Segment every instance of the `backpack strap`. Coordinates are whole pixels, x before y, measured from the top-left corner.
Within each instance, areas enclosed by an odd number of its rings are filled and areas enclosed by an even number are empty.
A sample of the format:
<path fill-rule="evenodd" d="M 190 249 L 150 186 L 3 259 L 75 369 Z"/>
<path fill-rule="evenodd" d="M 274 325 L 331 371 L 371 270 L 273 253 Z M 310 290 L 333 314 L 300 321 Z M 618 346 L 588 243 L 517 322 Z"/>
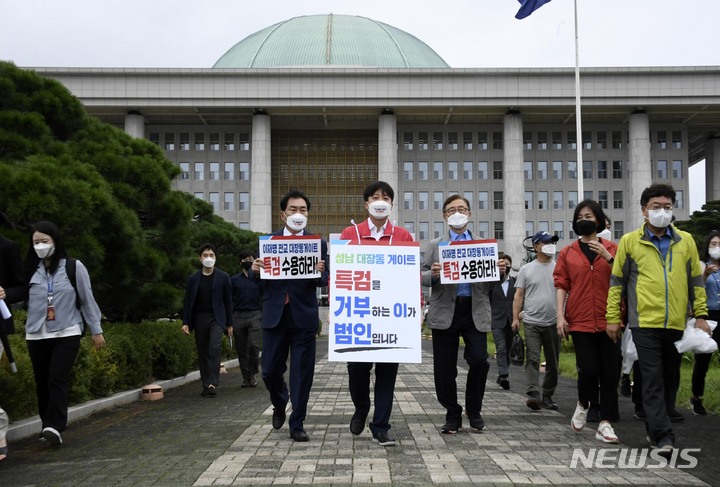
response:
<path fill-rule="evenodd" d="M 78 292 L 77 291 L 77 276 L 76 278 L 77 259 L 71 258 L 66 258 L 66 272 L 72 286 L 75 291 L 76 295 L 76 308 L 79 309 L 81 308 L 82 302 Z"/>

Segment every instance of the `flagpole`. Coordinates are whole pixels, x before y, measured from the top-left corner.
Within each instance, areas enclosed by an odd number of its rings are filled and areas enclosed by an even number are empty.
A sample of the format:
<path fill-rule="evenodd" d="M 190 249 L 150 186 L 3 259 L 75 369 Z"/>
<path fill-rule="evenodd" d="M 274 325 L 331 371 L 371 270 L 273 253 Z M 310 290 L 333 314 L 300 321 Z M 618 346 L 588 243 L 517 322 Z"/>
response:
<path fill-rule="evenodd" d="M 578 20 L 577 11 L 577 0 L 574 0 L 575 53 L 575 88 L 576 110 L 576 138 L 577 160 L 577 176 L 578 202 L 584 200 L 583 168 L 582 145 L 583 141 L 582 132 L 580 83 L 579 62 Z"/>

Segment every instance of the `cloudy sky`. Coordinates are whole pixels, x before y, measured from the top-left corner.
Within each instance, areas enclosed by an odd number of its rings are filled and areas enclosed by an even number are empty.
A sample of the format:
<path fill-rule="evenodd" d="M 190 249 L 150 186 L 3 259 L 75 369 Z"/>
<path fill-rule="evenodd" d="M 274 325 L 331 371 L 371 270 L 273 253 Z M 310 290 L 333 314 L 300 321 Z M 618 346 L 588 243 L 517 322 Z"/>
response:
<path fill-rule="evenodd" d="M 3 2 L 0 18 L 0 59 L 9 60 L 22 67 L 210 67 L 233 45 L 254 32 L 281 21 L 297 16 L 323 14 L 359 15 L 383 22 L 413 34 L 431 47 L 452 67 L 570 67 L 575 65 L 573 0 L 554 0 L 520 22 L 513 17 L 520 6 L 516 0 L 321 0 L 66 0 L 61 2 L 46 0 Z M 580 67 L 720 65 L 720 39 L 717 22 L 720 17 L 720 2 L 715 0 L 578 0 Z M 699 195 L 690 207 L 697 210 L 705 199 Z M 691 171 L 691 181 L 702 168 L 697 164 Z"/>

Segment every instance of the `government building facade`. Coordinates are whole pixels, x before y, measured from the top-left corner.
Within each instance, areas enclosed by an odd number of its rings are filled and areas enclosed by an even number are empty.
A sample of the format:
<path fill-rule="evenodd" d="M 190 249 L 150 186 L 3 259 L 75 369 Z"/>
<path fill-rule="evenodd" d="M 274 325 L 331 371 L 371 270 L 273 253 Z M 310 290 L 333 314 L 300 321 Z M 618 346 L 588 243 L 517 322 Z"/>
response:
<path fill-rule="evenodd" d="M 58 80 L 80 99 L 90 114 L 159 145 L 180 170 L 174 186 L 212 204 L 217 214 L 240 227 L 265 233 L 280 226 L 278 201 L 289 188 L 302 189 L 312 201 L 309 228 L 327 237 L 366 217 L 361 193 L 367 184 L 380 178 L 395 187 L 393 218 L 424 243 L 448 230 L 442 217 L 442 201 L 455 192 L 469 199 L 472 212 L 470 228 L 477 238 L 497 238 L 499 247 L 517 259 L 524 256 L 523 239 L 542 229 L 560 236 L 559 247 L 574 239 L 571 223 L 574 208 L 583 198 L 598 200 L 611 219 L 614 239 L 642 224 L 639 202 L 641 191 L 653 182 L 671 184 L 677 191 L 676 218 L 688 219 L 690 191 L 688 169 L 693 163 L 706 159 L 706 200 L 720 200 L 720 67 L 588 68 L 580 69 L 582 131 L 576 130 L 574 70 L 570 68 L 452 69 L 431 48 L 406 32 L 367 18 L 337 15 L 316 15 L 290 19 L 257 32 L 232 47 L 212 68 L 185 69 L 91 68 L 33 68 L 38 74 Z"/>

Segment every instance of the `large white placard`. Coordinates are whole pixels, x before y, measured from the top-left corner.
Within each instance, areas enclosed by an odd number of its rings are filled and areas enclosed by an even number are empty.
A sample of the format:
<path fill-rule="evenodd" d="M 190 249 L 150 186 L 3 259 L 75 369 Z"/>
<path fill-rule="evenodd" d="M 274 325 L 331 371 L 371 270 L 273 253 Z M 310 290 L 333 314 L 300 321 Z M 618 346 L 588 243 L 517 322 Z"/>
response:
<path fill-rule="evenodd" d="M 259 256 L 262 260 L 264 265 L 261 275 L 261 279 L 297 279 L 320 278 L 322 274 L 315 271 L 315 265 L 320 261 L 322 249 L 320 236 L 268 236 L 259 237 Z"/>
<path fill-rule="evenodd" d="M 493 281 L 498 281 L 499 278 L 497 240 L 473 240 L 466 241 L 439 242 L 438 249 L 441 267 L 441 284 L 454 284 Z"/>
<path fill-rule="evenodd" d="M 422 315 L 421 302 L 419 245 L 416 241 L 390 245 L 359 245 L 340 240 L 333 240 L 330 246 L 329 333 L 329 361 L 360 362 L 421 363 L 421 329 Z"/>

